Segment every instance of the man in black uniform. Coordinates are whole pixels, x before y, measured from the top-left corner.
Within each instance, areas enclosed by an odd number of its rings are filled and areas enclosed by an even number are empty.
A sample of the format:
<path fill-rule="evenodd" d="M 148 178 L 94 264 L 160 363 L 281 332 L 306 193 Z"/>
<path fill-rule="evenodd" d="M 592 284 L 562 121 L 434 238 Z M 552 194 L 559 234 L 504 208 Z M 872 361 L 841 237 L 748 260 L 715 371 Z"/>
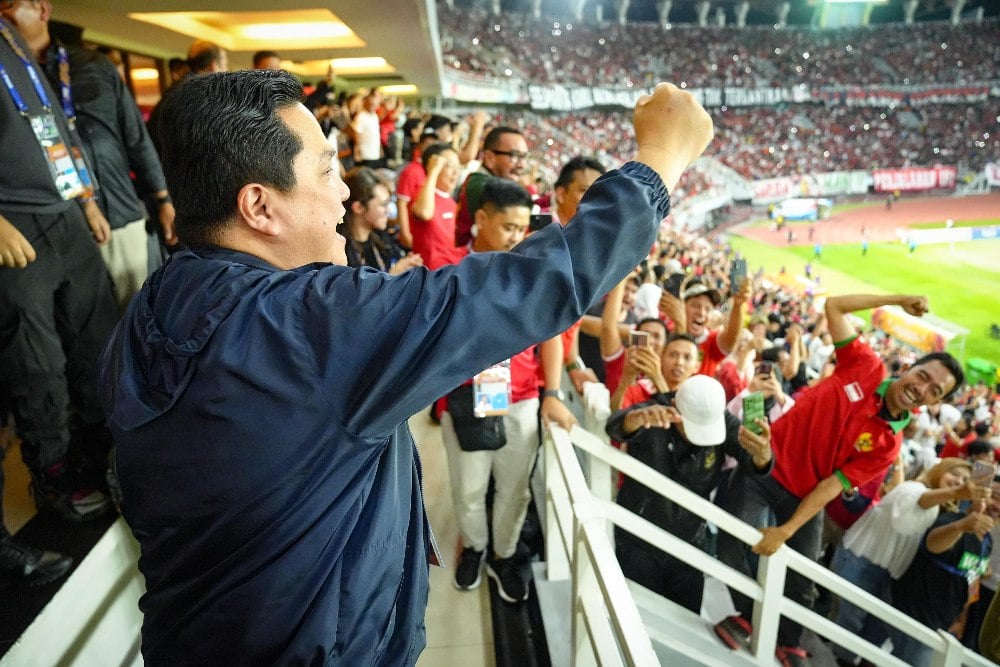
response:
<path fill-rule="evenodd" d="M 96 362 L 100 347 L 117 318 L 110 278 L 95 244 L 108 240 L 109 226 L 93 199 L 94 189 L 80 146 L 66 120 L 59 100 L 10 24 L 0 18 L 0 155 L 5 156 L 0 171 L 0 369 L 0 393 L 8 395 L 37 505 L 77 522 L 100 515 L 110 507 L 107 497 L 77 473 L 82 462 L 76 457 L 79 440 L 71 446 L 69 418 L 71 399 L 75 424 L 85 430 L 104 421 L 96 396 Z M 0 564 L 4 579 L 19 581 L 68 569 L 68 561 L 54 555 L 14 548 L 5 530 L 0 533 Z M 0 9 L 5 17 L 33 3 L 22 0 L 0 0 Z"/>
<path fill-rule="evenodd" d="M 722 467 L 726 455 L 734 457 L 744 469 L 760 475 L 769 474 L 772 459 L 769 443 L 769 428 L 764 420 L 759 421 L 763 433 L 758 435 L 740 425 L 739 421 L 727 412 L 724 388 L 718 381 L 705 375 L 693 375 L 682 383 L 675 394 L 657 394 L 654 400 L 636 405 L 616 413 L 608 420 L 607 431 L 611 438 L 626 444 L 630 455 L 697 494 L 707 499 L 722 477 Z M 616 552 L 625 576 L 698 614 L 702 604 L 703 577 L 700 571 L 620 528 L 616 528 Z M 704 549 L 707 544 L 707 527 L 703 519 L 629 477 L 625 477 L 617 498 L 618 504 L 695 546 Z"/>

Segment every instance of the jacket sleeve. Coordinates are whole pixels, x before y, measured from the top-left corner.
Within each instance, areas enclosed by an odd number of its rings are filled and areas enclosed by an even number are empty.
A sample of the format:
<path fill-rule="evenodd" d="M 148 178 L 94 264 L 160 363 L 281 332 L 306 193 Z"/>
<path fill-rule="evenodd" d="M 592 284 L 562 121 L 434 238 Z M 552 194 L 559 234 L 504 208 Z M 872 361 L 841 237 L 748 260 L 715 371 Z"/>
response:
<path fill-rule="evenodd" d="M 157 152 L 142 117 L 140 110 L 131 94 L 115 71 L 117 114 L 125 150 L 130 167 L 137 177 L 140 192 L 144 194 L 166 190 L 166 183 Z M 150 211 L 150 215 L 155 216 L 155 212 Z"/>
<path fill-rule="evenodd" d="M 480 370 L 564 331 L 643 259 L 654 242 L 659 223 L 669 211 L 669 198 L 660 177 L 644 164 L 630 163 L 603 176 L 588 190 L 573 221 L 565 228 L 550 224 L 510 251 L 472 254 L 456 264 L 433 271 L 415 269 L 396 277 L 373 271 L 326 267 L 312 273 L 313 288 L 304 291 L 310 344 L 314 346 L 320 382 L 328 392 L 332 411 L 340 416 L 349 432 L 361 435 L 387 434 L 406 419 Z"/>

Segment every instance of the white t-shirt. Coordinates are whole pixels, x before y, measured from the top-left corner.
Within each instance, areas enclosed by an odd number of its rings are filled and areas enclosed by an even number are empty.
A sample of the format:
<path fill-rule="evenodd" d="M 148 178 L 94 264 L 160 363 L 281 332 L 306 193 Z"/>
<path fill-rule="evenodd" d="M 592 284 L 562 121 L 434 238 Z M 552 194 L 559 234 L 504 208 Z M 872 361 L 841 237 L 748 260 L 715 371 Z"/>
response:
<path fill-rule="evenodd" d="M 361 160 L 379 160 L 381 156 L 381 149 L 379 120 L 375 113 L 362 110 L 356 114 L 352 124 L 357 134 L 358 153 Z"/>
<path fill-rule="evenodd" d="M 918 505 L 919 498 L 929 489 L 922 482 L 906 481 L 893 489 L 851 526 L 844 535 L 843 546 L 858 555 L 887 570 L 893 578 L 899 578 L 910 565 L 920 545 L 921 540 L 926 530 L 932 526 L 939 513 L 937 504 L 925 510 Z"/>
<path fill-rule="evenodd" d="M 634 305 L 632 310 L 636 317 L 638 322 L 648 318 L 659 318 L 659 301 L 663 290 L 657 285 L 653 283 L 643 283 L 638 289 L 636 293 Z"/>

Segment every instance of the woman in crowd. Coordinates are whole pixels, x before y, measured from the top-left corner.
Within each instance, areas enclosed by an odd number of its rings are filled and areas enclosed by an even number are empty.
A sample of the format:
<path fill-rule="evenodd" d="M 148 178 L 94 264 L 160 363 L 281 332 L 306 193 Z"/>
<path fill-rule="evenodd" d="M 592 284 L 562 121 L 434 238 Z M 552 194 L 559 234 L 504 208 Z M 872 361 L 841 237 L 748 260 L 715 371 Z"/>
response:
<path fill-rule="evenodd" d="M 422 264 L 421 256 L 412 253 L 408 254 L 385 232 L 388 220 L 387 211 L 390 195 L 388 189 L 381 183 L 373 170 L 366 167 L 357 167 L 346 174 L 344 180 L 350 190 L 350 196 L 345 202 L 344 222 L 338 227 L 338 232 L 346 238 L 346 251 L 348 263 L 351 267 L 369 266 L 395 275 Z"/>
<path fill-rule="evenodd" d="M 898 485 L 848 529 L 833 559 L 832 568 L 836 573 L 877 597 L 889 602 L 891 579 L 898 579 L 910 566 L 926 532 L 937 521 L 941 506 L 948 511 L 958 511 L 958 501 L 969 500 L 978 502 L 989 496 L 989 488 L 978 487 L 970 481 L 971 466 L 965 459 L 945 458 L 916 480 L 906 481 Z M 885 627 L 862 609 L 841 599 L 835 619 L 837 623 L 876 645 L 882 644 L 886 636 Z M 833 649 L 842 662 L 853 662 L 855 656 L 839 645 Z"/>

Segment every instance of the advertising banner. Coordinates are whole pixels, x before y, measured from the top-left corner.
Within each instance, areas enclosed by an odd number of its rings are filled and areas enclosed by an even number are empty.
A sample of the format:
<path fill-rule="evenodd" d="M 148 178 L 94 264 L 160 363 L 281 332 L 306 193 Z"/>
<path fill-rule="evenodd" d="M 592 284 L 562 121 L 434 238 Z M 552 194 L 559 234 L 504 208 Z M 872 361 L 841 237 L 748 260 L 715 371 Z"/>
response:
<path fill-rule="evenodd" d="M 873 310 L 871 318 L 872 324 L 897 340 L 916 349 L 926 353 L 944 351 L 949 341 L 955 337 L 954 333 L 936 327 L 895 307 L 884 307 Z"/>
<path fill-rule="evenodd" d="M 985 170 L 988 185 L 991 187 L 995 187 L 1000 186 L 1000 164 L 991 162 L 986 165 Z"/>
<path fill-rule="evenodd" d="M 937 165 L 932 167 L 920 168 L 877 169 L 872 171 L 874 189 L 878 192 L 908 191 L 917 191 L 935 189 L 955 188 L 957 181 L 957 170 L 956 166 Z"/>

